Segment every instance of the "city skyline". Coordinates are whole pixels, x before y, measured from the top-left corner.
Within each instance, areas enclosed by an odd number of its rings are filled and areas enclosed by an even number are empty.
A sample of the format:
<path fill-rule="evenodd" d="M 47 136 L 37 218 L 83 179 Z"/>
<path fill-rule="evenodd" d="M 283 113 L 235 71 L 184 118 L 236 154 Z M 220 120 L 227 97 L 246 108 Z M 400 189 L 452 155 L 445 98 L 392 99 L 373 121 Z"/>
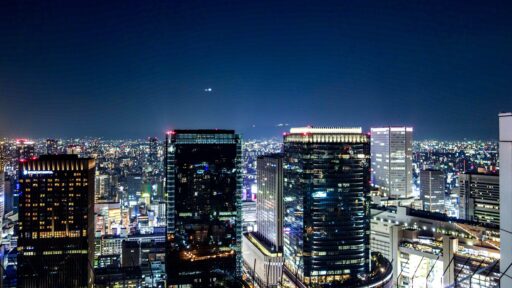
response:
<path fill-rule="evenodd" d="M 248 138 L 277 136 L 288 129 L 278 124 L 323 126 L 330 125 L 353 126 L 409 125 L 415 128 L 416 139 L 460 139 L 467 138 L 498 139 L 495 116 L 502 108 L 512 106 L 512 99 L 508 94 L 512 87 L 507 77 L 512 58 L 509 52 L 512 46 L 510 10 L 511 3 L 503 1 L 481 3 L 464 1 L 436 2 L 426 5 L 397 1 L 383 3 L 374 1 L 340 3 L 328 1 L 317 4 L 303 2 L 259 3 L 203 3 L 186 1 L 139 6 L 129 3 L 98 2 L 48 3 L 7 3 L 2 6 L 0 31 L 6 44 L 0 47 L 0 75 L 2 106 L 0 110 L 0 136 L 75 137 L 86 135 L 109 138 L 140 138 L 160 134 L 167 129 L 219 128 L 236 130 Z M 362 107 L 363 114 L 356 109 L 345 109 L 343 115 L 337 112 L 344 107 Z M 19 110 L 32 117 L 18 117 Z"/>

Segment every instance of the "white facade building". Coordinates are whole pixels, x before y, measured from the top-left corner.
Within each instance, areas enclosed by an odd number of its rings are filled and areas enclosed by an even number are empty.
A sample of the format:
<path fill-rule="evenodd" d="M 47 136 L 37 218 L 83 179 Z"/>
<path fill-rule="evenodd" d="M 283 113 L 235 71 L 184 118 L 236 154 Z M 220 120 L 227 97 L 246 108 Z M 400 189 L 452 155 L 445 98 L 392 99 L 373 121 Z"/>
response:
<path fill-rule="evenodd" d="M 381 189 L 385 196 L 397 197 L 402 198 L 411 196 L 412 192 L 412 138 L 413 128 L 409 127 L 386 127 L 382 128 L 371 128 L 371 152 L 372 180 L 373 184 Z"/>

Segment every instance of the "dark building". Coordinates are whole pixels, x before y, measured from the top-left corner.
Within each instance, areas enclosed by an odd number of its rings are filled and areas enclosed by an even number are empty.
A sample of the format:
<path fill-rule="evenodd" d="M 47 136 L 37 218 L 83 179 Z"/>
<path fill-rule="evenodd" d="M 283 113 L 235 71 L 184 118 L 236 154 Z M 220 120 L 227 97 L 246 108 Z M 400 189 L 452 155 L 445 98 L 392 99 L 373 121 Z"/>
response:
<path fill-rule="evenodd" d="M 241 231 L 242 227 L 241 218 L 242 169 L 241 156 L 242 140 L 233 130 L 177 130 L 168 132 L 166 140 L 166 183 L 168 260 L 167 265 L 167 276 L 169 285 L 189 285 L 193 287 L 206 287 L 214 284 L 228 286 L 229 281 L 236 281 L 241 275 Z"/>
<path fill-rule="evenodd" d="M 141 263 L 141 250 L 140 243 L 137 241 L 128 241 L 126 240 L 122 242 L 122 255 L 121 259 L 122 261 L 121 263 L 122 267 L 139 267 Z"/>
<path fill-rule="evenodd" d="M 58 148 L 58 144 L 57 140 L 53 139 L 47 139 L 46 142 L 46 154 L 51 155 L 55 155 L 59 154 Z"/>
<path fill-rule="evenodd" d="M 155 137 L 149 137 L 148 142 L 149 142 L 148 161 L 152 165 L 158 162 L 158 139 Z"/>
<path fill-rule="evenodd" d="M 370 274 L 370 244 L 369 240 L 370 230 L 369 203 L 370 181 L 370 136 L 362 133 L 361 128 L 294 128 L 284 135 L 284 244 L 285 272 L 308 286 L 348 287 L 359 280 L 358 276 Z"/>
<path fill-rule="evenodd" d="M 37 159 L 30 159 L 20 163 L 19 178 L 20 194 L 19 201 L 18 275 L 18 287 L 92 287 L 93 279 L 92 267 L 94 250 L 94 208 L 94 183 L 95 161 L 89 158 L 79 158 L 75 155 L 44 155 Z"/>

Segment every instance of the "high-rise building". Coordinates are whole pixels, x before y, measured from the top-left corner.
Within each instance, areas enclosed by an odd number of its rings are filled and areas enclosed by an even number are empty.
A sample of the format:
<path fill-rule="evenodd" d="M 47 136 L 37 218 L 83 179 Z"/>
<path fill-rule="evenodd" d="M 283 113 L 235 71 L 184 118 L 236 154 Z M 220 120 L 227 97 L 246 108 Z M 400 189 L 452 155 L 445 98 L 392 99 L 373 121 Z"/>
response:
<path fill-rule="evenodd" d="M 501 240 L 500 253 L 500 272 L 505 273 L 501 279 L 500 287 L 512 287 L 512 268 L 508 267 L 512 264 L 512 209 L 509 207 L 512 207 L 512 113 L 499 113 L 499 159 L 500 175 L 499 179 L 500 183 L 500 204 L 503 209 L 500 209 L 500 236 Z"/>
<path fill-rule="evenodd" d="M 443 171 L 437 170 L 429 169 L 420 171 L 420 196 L 423 203 L 423 209 L 430 212 L 434 212 L 445 213 L 445 175 Z"/>
<path fill-rule="evenodd" d="M 257 157 L 257 203 L 256 212 L 257 234 L 268 242 L 273 247 L 271 250 L 276 251 L 280 250 L 282 246 L 282 241 L 283 213 L 282 209 L 283 193 L 283 154 L 272 154 Z"/>
<path fill-rule="evenodd" d="M 370 136 L 363 133 L 361 128 L 292 128 L 284 137 L 284 250 L 285 272 L 292 275 L 306 285 L 350 285 L 358 280 L 358 275 L 367 275 L 371 272 L 369 235 L 370 231 L 369 206 L 370 178 Z"/>
<path fill-rule="evenodd" d="M 499 209 L 500 205 L 499 200 L 499 175 L 485 174 L 476 174 L 468 173 L 459 175 L 460 190 L 459 195 L 460 200 L 459 207 L 459 218 L 484 223 L 493 223 L 499 225 Z"/>
<path fill-rule="evenodd" d="M 58 144 L 57 140 L 53 139 L 47 139 L 46 142 L 46 154 L 51 155 L 55 155 L 59 154 L 58 148 Z"/>
<path fill-rule="evenodd" d="M 259 285 L 263 287 L 273 287 L 278 285 L 282 276 L 283 257 L 282 252 L 283 214 L 283 154 L 271 154 L 257 157 L 257 175 L 256 220 L 257 232 L 252 232 L 244 233 L 242 241 L 244 263 L 250 274 Z"/>
<path fill-rule="evenodd" d="M 108 175 L 96 175 L 95 178 L 95 203 L 97 203 L 99 199 L 100 200 L 104 200 L 108 201 L 113 200 L 111 196 L 111 191 L 110 176 Z"/>
<path fill-rule="evenodd" d="M 148 142 L 149 142 L 148 161 L 151 164 L 158 162 L 158 139 L 155 137 L 149 137 Z"/>
<path fill-rule="evenodd" d="M 240 136 L 232 130 L 177 130 L 168 132 L 166 140 L 166 182 L 168 258 L 167 265 L 168 283 L 172 285 L 189 285 L 193 287 L 206 287 L 215 283 L 219 285 L 229 285 L 224 282 L 241 277 L 241 246 L 242 228 L 241 205 L 242 183 L 242 142 Z"/>
<path fill-rule="evenodd" d="M 383 128 L 371 128 L 371 154 L 372 182 L 375 186 L 379 187 L 386 196 L 397 198 L 409 197 L 412 193 L 412 138 L 413 128 L 409 127 L 385 127 Z"/>
<path fill-rule="evenodd" d="M 94 257 L 94 184 L 95 160 L 88 158 L 79 158 L 75 155 L 44 155 L 37 159 L 30 159 L 20 163 L 19 178 L 20 193 L 19 214 L 18 263 L 17 273 L 18 279 L 18 287 L 92 287 L 93 281 L 92 265 Z"/>
<path fill-rule="evenodd" d="M 3 227 L 3 218 L 5 211 L 5 182 L 4 167 L 2 159 L 0 157 L 0 227 Z"/>
<path fill-rule="evenodd" d="M 136 203 L 136 202 L 141 195 L 142 189 L 142 187 L 143 175 L 138 173 L 133 173 L 126 176 L 123 182 L 125 182 L 123 184 L 125 196 L 128 200 L 129 201 Z"/>

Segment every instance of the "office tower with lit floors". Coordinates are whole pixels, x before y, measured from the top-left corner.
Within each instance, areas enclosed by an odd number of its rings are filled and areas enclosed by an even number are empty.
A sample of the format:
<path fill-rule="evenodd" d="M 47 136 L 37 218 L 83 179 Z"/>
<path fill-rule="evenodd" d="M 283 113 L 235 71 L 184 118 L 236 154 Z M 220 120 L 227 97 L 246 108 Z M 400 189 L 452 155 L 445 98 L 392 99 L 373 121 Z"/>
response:
<path fill-rule="evenodd" d="M 285 272 L 288 277 L 309 287 L 360 287 L 370 285 L 377 287 L 390 285 L 392 266 L 382 255 L 371 255 L 369 238 L 370 234 L 369 196 L 370 186 L 370 136 L 362 132 L 362 128 L 325 128 L 306 127 L 292 129 L 284 137 L 284 249 Z"/>
<path fill-rule="evenodd" d="M 500 215 L 499 179 L 499 175 L 495 174 L 466 173 L 459 175 L 459 183 L 460 191 L 459 195 L 460 199 L 459 210 L 459 218 L 484 223 L 491 223 L 499 225 L 500 221 L 499 213 Z"/>
<path fill-rule="evenodd" d="M 410 197 L 412 193 L 412 138 L 413 128 L 409 127 L 385 127 L 383 128 L 371 128 L 371 156 L 372 182 L 375 186 L 380 188 L 381 191 L 385 196 L 395 198 L 403 198 Z"/>
<path fill-rule="evenodd" d="M 423 210 L 433 212 L 445 213 L 445 185 L 446 181 L 444 172 L 439 170 L 429 169 L 420 171 L 420 197 L 422 201 L 423 205 Z"/>
<path fill-rule="evenodd" d="M 88 158 L 79 158 L 75 155 L 43 155 L 38 159 L 34 158 L 20 161 L 19 180 L 20 191 L 19 216 L 19 223 L 17 283 L 18 287 L 92 287 L 93 283 L 92 267 L 94 250 L 94 213 L 93 209 L 94 197 L 94 182 L 95 160 Z"/>
<path fill-rule="evenodd" d="M 250 275 L 259 286 L 264 287 L 274 287 L 279 284 L 282 274 L 283 257 L 282 252 L 283 210 L 283 155 L 281 153 L 258 156 L 257 161 L 257 172 L 256 221 L 257 231 L 244 233 L 242 241 L 244 264 Z"/>
<path fill-rule="evenodd" d="M 241 201 L 242 187 L 242 139 L 232 130 L 219 130 L 175 130 L 167 133 L 165 166 L 166 172 L 167 232 L 167 277 L 169 285 L 180 287 L 210 287 L 214 286 L 231 287 L 239 287 L 242 267 L 241 243 L 242 233 Z"/>

